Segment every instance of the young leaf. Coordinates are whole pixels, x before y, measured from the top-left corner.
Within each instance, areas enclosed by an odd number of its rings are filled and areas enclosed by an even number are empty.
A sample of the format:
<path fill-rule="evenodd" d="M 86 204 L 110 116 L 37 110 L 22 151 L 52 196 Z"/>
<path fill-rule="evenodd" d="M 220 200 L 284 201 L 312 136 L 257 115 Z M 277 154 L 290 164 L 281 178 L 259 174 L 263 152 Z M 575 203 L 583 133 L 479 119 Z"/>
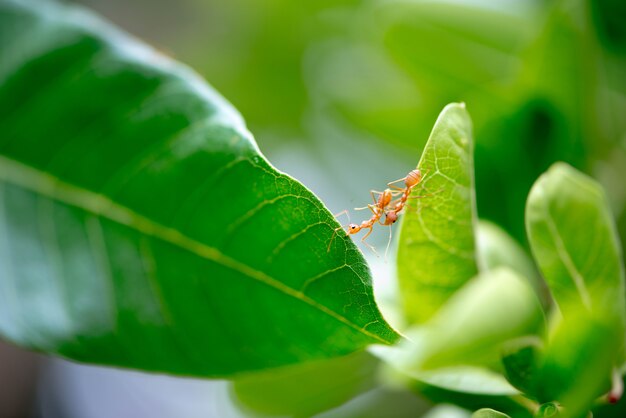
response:
<path fill-rule="evenodd" d="M 374 387 L 376 380 L 376 369 L 380 361 L 367 352 L 358 352 L 348 356 L 321 361 L 295 365 L 250 375 L 235 381 L 233 387 L 237 400 L 253 411 L 269 415 L 308 417 L 342 404 L 353 397 Z"/>
<path fill-rule="evenodd" d="M 471 414 L 468 410 L 449 404 L 445 403 L 436 405 L 420 418 L 471 418 Z"/>
<path fill-rule="evenodd" d="M 550 338 L 538 367 L 536 388 L 540 402 L 558 401 L 564 405 L 568 417 L 585 416 L 595 398 L 608 390 L 612 370 L 620 361 L 619 357 L 624 348 L 625 303 L 624 298 L 624 273 L 615 226 L 602 188 L 593 180 L 564 163 L 557 163 L 538 179 L 530 192 L 526 209 L 526 222 L 531 248 L 563 316 Z"/>
<path fill-rule="evenodd" d="M 373 346 L 370 350 L 384 361 L 383 376 L 390 384 L 407 387 L 434 402 L 440 402 L 451 403 L 467 409 L 474 410 L 487 406 L 501 410 L 515 411 L 516 417 L 530 417 L 525 402 L 520 397 L 520 393 L 506 381 L 503 376 L 488 369 L 471 366 L 450 367 L 431 371 L 424 371 L 416 370 L 408 366 L 412 353 L 402 347 Z"/>
<path fill-rule="evenodd" d="M 489 221 L 481 220 L 478 222 L 477 235 L 478 254 L 479 264 L 482 269 L 492 270 L 502 266 L 507 267 L 527 278 L 534 284 L 536 283 L 537 273 L 529 257 L 521 246 L 499 226 Z"/>
<path fill-rule="evenodd" d="M 590 178 L 564 163 L 556 163 L 536 181 L 529 195 L 526 208 L 526 224 L 532 251 L 557 303 L 565 316 L 569 314 L 564 308 L 571 307 L 576 312 L 580 306 L 595 312 L 607 310 L 614 328 L 621 329 L 622 337 L 616 342 L 622 345 L 626 312 L 624 272 L 621 256 L 621 250 L 614 222 L 601 186 Z"/>
<path fill-rule="evenodd" d="M 392 418 L 416 418 L 414 417 L 431 418 L 430 414 L 432 407 L 429 402 L 411 392 L 403 388 L 385 386 L 381 386 L 362 394 L 346 403 L 338 407 L 314 416 L 317 418 L 374 418 L 387 417 L 392 413 Z M 455 415 L 439 415 L 435 418 L 467 418 L 470 416 L 459 416 Z"/>
<path fill-rule="evenodd" d="M 617 360 L 621 346 L 618 339 L 619 329 L 607 324 L 606 319 L 595 317 L 584 309 L 576 313 L 564 318 L 556 327 L 538 364 L 534 386 L 538 392 L 538 400 L 542 402 L 557 401 L 564 406 L 563 415 L 574 418 L 585 417 L 593 405 L 595 399 L 609 391 L 611 386 L 611 373 Z"/>
<path fill-rule="evenodd" d="M 556 418 L 560 417 L 560 412 L 558 403 L 553 402 L 548 402 L 541 405 L 535 413 L 533 418 Z"/>
<path fill-rule="evenodd" d="M 473 143 L 471 122 L 464 104 L 450 104 L 444 108 L 433 129 L 418 166 L 423 176 L 421 183 L 414 189 L 407 205 L 401 226 L 398 248 L 398 277 L 405 313 L 411 323 L 422 323 L 428 320 L 451 295 L 476 274 L 474 226 L 475 222 L 475 208 L 473 170 Z"/>
<path fill-rule="evenodd" d="M 523 277 L 529 280 L 544 307 L 550 306 L 550 297 L 545 283 L 540 277 L 533 263 L 528 255 L 518 242 L 517 242 L 505 231 L 497 225 L 488 221 L 480 220 L 478 224 L 477 233 L 477 243 L 478 249 L 477 253 L 478 263 L 482 270 L 492 270 L 501 266 L 507 267 L 518 273 Z"/>
<path fill-rule="evenodd" d="M 537 298 L 527 280 L 508 269 L 502 268 L 483 273 L 471 281 L 453 296 L 428 323 L 417 329 L 417 333 L 406 333 L 412 342 L 401 342 L 402 346 L 411 353 L 406 367 L 416 370 L 421 370 L 460 365 L 494 366 L 499 363 L 503 344 L 511 339 L 527 335 L 541 334 L 544 320 L 542 309 Z"/>
<path fill-rule="evenodd" d="M 484 408 L 477 411 L 472 414 L 471 418 L 510 418 L 509 415 L 487 408 Z"/>
<path fill-rule="evenodd" d="M 524 393 L 528 397 L 536 398 L 537 370 L 537 366 L 542 353 L 543 345 L 541 338 L 529 336 L 507 342 L 503 348 L 502 361 L 507 379 L 512 385 Z"/>
<path fill-rule="evenodd" d="M 161 55 L 82 10 L 43 2 L 0 2 L 0 257 L 0 334 L 19 345 L 82 361 L 196 376 L 222 376 L 348 354 L 372 343 L 392 343 L 398 336 L 382 319 L 373 298 L 369 271 L 353 242 L 337 233 L 329 253 L 327 245 L 338 224 L 315 196 L 294 179 L 274 169 L 263 157 L 235 110 L 190 70 Z"/>

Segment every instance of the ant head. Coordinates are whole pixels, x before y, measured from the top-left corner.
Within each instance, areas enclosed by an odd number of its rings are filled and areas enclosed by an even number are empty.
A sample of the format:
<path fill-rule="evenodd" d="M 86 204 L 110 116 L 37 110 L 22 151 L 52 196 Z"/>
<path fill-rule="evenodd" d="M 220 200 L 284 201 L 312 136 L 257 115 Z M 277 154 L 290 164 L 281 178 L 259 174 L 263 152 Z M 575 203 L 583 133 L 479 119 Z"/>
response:
<path fill-rule="evenodd" d="M 354 234 L 360 231 L 360 229 L 361 229 L 359 225 L 351 223 L 351 224 L 348 225 L 347 229 L 347 233 L 350 234 Z"/>
<path fill-rule="evenodd" d="M 394 223 L 396 222 L 398 218 L 398 214 L 396 212 L 392 211 L 391 212 L 387 212 L 386 215 L 385 224 L 389 225 Z"/>
<path fill-rule="evenodd" d="M 420 182 L 422 177 L 421 172 L 419 169 L 414 169 L 416 170 L 413 170 L 406 176 L 405 181 L 405 185 L 408 187 L 412 187 L 419 183 Z"/>

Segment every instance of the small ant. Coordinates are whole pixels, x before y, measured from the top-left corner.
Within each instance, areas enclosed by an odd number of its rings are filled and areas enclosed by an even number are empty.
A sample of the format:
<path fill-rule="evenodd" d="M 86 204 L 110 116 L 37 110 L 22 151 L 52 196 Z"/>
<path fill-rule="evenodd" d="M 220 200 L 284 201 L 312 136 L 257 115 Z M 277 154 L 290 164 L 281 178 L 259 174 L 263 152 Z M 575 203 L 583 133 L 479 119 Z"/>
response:
<path fill-rule="evenodd" d="M 368 219 L 358 224 L 351 223 L 347 225 L 346 234 L 351 235 L 358 233 L 363 229 L 369 229 L 369 231 L 365 234 L 361 240 L 364 244 L 371 248 L 374 253 L 376 252 L 373 246 L 364 241 L 372 233 L 374 224 L 377 222 L 383 225 L 383 224 L 380 220 L 385 211 L 386 207 L 391 203 L 394 193 L 391 189 L 387 189 L 383 192 L 371 191 L 371 194 L 374 204 L 368 204 L 366 208 L 370 209 L 372 212 L 372 216 Z M 334 232 L 328 247 L 328 251 L 330 251 L 330 247 L 337 231 L 344 228 L 343 227 L 339 227 L 334 230 Z M 344 210 L 336 215 L 336 218 L 344 213 L 348 216 L 348 211 Z M 376 194 L 380 194 L 378 198 L 376 198 Z"/>
<path fill-rule="evenodd" d="M 389 188 L 382 192 L 371 191 L 371 193 L 374 204 L 368 204 L 366 208 L 369 208 L 372 212 L 372 217 L 359 224 L 351 223 L 347 225 L 346 234 L 351 235 L 358 233 L 363 229 L 370 229 L 360 240 L 376 254 L 375 248 L 365 241 L 368 236 L 372 233 L 375 222 L 385 226 L 390 226 L 397 221 L 399 213 L 403 210 L 412 191 L 421 181 L 423 177 L 419 169 L 414 169 L 408 173 L 405 177 L 388 183 Z M 337 231 L 344 227 L 340 227 L 335 229 L 327 250 L 330 251 L 330 247 Z M 403 181 L 405 186 L 404 188 L 396 186 L 393 184 Z M 347 209 L 336 215 L 336 217 L 345 213 L 349 217 Z M 392 202 L 393 196 L 400 194 L 400 198 Z M 391 240 L 391 230 L 387 249 L 388 251 Z M 381 218 L 384 213 L 386 219 L 381 223 Z M 386 209 L 391 205 L 393 209 Z M 378 198 L 375 197 L 378 193 Z"/>
<path fill-rule="evenodd" d="M 408 199 L 414 187 L 418 185 L 423 178 L 420 169 L 416 169 L 409 172 L 407 176 L 389 183 L 388 186 L 396 190 L 396 192 L 401 192 L 402 194 L 398 200 L 394 202 L 393 209 L 386 212 L 385 220 L 383 224 L 389 226 L 397 221 L 399 212 L 401 212 L 405 206 Z M 405 188 L 401 188 L 393 184 L 399 182 L 404 180 Z"/>

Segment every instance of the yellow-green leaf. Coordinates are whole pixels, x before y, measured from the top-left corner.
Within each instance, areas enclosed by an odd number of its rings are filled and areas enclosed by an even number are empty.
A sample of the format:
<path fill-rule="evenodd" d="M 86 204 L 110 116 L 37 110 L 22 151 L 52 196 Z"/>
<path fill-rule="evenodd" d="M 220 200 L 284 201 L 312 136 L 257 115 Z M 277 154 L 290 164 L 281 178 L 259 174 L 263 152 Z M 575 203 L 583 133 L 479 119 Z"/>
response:
<path fill-rule="evenodd" d="M 473 163 L 473 142 L 471 121 L 464 104 L 446 105 L 435 124 L 418 166 L 423 176 L 421 183 L 414 189 L 404 214 L 399 238 L 397 263 L 400 292 L 406 316 L 412 324 L 425 322 L 441 307 L 450 296 L 477 273 L 474 230 L 476 220 Z"/>

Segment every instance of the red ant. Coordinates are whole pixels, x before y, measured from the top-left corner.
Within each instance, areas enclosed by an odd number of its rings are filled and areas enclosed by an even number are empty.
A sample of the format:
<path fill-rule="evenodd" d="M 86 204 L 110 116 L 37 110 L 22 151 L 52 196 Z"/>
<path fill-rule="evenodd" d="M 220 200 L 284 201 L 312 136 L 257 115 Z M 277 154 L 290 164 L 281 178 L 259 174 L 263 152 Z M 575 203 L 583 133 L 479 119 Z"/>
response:
<path fill-rule="evenodd" d="M 396 222 L 398 218 L 398 214 L 402 211 L 414 187 L 418 185 L 422 179 L 422 175 L 420 169 L 416 169 L 409 172 L 407 176 L 389 183 L 388 184 L 389 187 L 394 189 L 398 192 L 402 192 L 401 197 L 393 204 L 393 209 L 386 212 L 385 220 L 383 224 L 389 226 Z M 401 188 L 392 184 L 399 182 L 404 180 L 405 188 Z"/>
<path fill-rule="evenodd" d="M 361 240 L 366 245 L 371 248 L 375 254 L 375 248 L 365 242 L 366 238 L 372 233 L 374 224 L 377 222 L 381 224 L 380 219 L 385 212 L 386 207 L 390 204 L 393 197 L 394 192 L 388 188 L 384 192 L 371 191 L 371 194 L 374 204 L 368 204 L 366 208 L 370 209 L 372 212 L 372 216 L 368 219 L 363 221 L 360 225 L 352 223 L 348 224 L 346 231 L 347 235 L 352 235 L 357 233 L 364 229 L 369 229 L 369 231 L 365 234 Z M 340 227 L 335 229 L 327 250 L 330 251 L 330 247 L 337 231 L 344 228 Z M 347 210 L 344 210 L 336 215 L 336 217 L 345 214 L 349 216 Z M 380 194 L 377 200 L 375 194 Z"/>
<path fill-rule="evenodd" d="M 376 253 L 375 248 L 365 242 L 366 238 L 372 233 L 374 224 L 377 222 L 382 225 L 390 226 L 397 221 L 398 215 L 404 208 L 414 187 L 420 183 L 423 177 L 419 169 L 414 169 L 408 173 L 406 177 L 388 183 L 389 188 L 382 192 L 371 191 L 372 198 L 375 204 L 368 204 L 366 208 L 369 208 L 373 214 L 371 218 L 362 222 L 360 225 L 351 223 L 347 226 L 346 234 L 350 235 L 358 233 L 363 229 L 370 229 L 363 237 L 361 241 L 369 247 Z M 330 247 L 337 231 L 344 227 L 340 227 L 335 229 L 327 250 L 330 251 Z M 404 182 L 405 187 L 403 188 L 393 185 L 400 181 Z M 393 196 L 401 193 L 401 196 L 396 200 L 392 202 Z M 344 214 L 348 215 L 348 211 L 344 210 L 335 216 Z M 384 213 L 385 217 L 384 222 L 379 221 Z M 387 251 L 389 247 L 391 239 L 391 228 L 390 234 Z M 391 205 L 394 207 L 389 210 L 385 209 Z M 377 200 L 375 194 L 380 194 Z"/>

